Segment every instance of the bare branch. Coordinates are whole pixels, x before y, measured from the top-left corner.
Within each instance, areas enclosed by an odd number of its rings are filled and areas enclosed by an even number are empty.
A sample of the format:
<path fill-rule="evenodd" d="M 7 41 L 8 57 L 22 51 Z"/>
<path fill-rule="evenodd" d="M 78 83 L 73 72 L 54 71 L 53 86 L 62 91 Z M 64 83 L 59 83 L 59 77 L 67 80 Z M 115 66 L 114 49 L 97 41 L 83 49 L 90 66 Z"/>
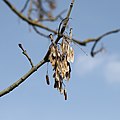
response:
<path fill-rule="evenodd" d="M 96 51 L 94 51 L 97 44 L 101 39 L 109 35 L 120 32 L 120 29 L 115 29 L 117 30 L 114 30 L 107 32 L 95 39 L 93 39 L 94 43 L 92 48 L 91 51 L 91 55 L 93 58 L 95 54 L 96 56 L 96 53 L 101 52 L 99 51 L 104 50 L 102 48 L 99 50 L 95 52 Z"/>
<path fill-rule="evenodd" d="M 33 67 L 22 77 L 17 81 L 11 85 L 7 88 L 1 91 L 0 93 L 0 97 L 5 95 L 6 94 L 10 92 L 17 87 L 23 82 L 31 75 L 40 67 L 46 62 L 48 61 L 48 57 L 50 53 L 50 51 L 49 49 L 43 60 L 39 62 L 36 66 L 33 66 L 33 64 L 32 64 L 30 59 L 29 58 L 29 57 L 24 49 L 20 43 L 19 46 L 22 50 L 24 55 L 27 57 Z M 25 17 L 20 13 L 6 0 L 3 1 L 11 8 L 12 12 L 13 11 L 21 18 L 29 23 L 29 24 L 34 25 L 34 22 L 30 20 Z M 35 27 L 36 25 L 40 27 L 41 27 L 41 24 L 36 24 L 35 22 Z M 68 21 L 64 24 L 65 29 Z M 68 16 L 69 18 L 70 13 Z"/>
<path fill-rule="evenodd" d="M 33 26 L 39 27 L 51 32 L 55 34 L 57 34 L 59 33 L 55 30 L 49 28 L 45 26 L 44 25 L 37 22 L 33 20 L 31 20 L 26 17 L 18 11 L 16 9 L 9 1 L 5 0 L 4 1 L 8 6 L 16 15 L 29 24 Z M 87 41 L 84 41 L 83 42 L 75 39 L 72 39 L 73 41 L 74 42 L 80 45 L 81 45 L 85 46 L 87 42 Z M 69 37 L 65 35 L 66 38 L 70 38 Z M 88 41 L 89 42 L 92 42 L 93 38 L 91 41 Z M 61 36 L 60 32 L 59 35 L 60 36 Z M 71 11 L 70 9 L 69 11 Z M 71 7 L 70 6 L 70 8 L 71 8 Z M 69 15 L 69 14 L 68 13 L 68 15 Z"/>
<path fill-rule="evenodd" d="M 66 19 L 63 19 L 59 26 L 59 28 L 58 32 L 55 30 L 49 28 L 40 23 L 39 24 L 37 20 L 33 20 L 30 18 L 31 10 L 32 12 L 32 7 L 31 5 L 29 9 L 29 13 L 28 18 L 21 13 L 26 9 L 26 8 L 29 2 L 29 0 L 27 0 L 24 7 L 20 13 L 8 0 L 3 0 L 10 9 L 19 17 L 24 21 L 28 23 L 29 25 L 33 25 L 32 26 L 36 33 L 37 33 L 42 36 L 49 38 L 49 37 L 51 38 L 51 42 L 53 42 L 56 44 L 58 43 L 58 42 L 63 36 L 69 39 L 75 43 L 79 45 L 86 46 L 88 43 L 93 42 L 93 45 L 91 51 L 91 56 L 93 56 L 97 54 L 97 53 L 102 51 L 104 48 L 102 47 L 96 51 L 95 52 L 95 48 L 98 42 L 103 38 L 114 33 L 116 33 L 120 32 L 120 29 L 118 29 L 107 32 L 96 38 L 90 38 L 83 41 L 75 40 L 77 39 L 72 38 L 69 36 L 64 35 L 64 33 L 68 23 L 72 9 L 73 8 L 74 0 L 72 0 L 72 1 L 69 8 L 68 12 L 65 18 Z M 22 83 L 31 75 L 44 64 L 47 62 L 49 62 L 50 48 L 48 49 L 47 53 L 44 58 L 44 59 L 40 61 L 37 65 L 34 66 L 32 61 L 30 57 L 28 55 L 26 51 L 23 47 L 22 44 L 19 44 L 19 46 L 21 49 L 24 55 L 26 56 L 32 67 L 29 71 L 18 80 L 7 88 L 1 91 L 0 92 L 0 97 L 1 97 L 10 92 L 20 85 Z M 51 34 L 48 36 L 40 32 L 36 27 L 38 27 L 46 30 L 53 33 L 58 36 L 57 37 L 55 41 L 54 41 L 53 40 L 52 36 L 49 36 L 53 34 Z M 65 99 L 67 99 L 67 95 L 66 91 L 64 91 Z M 53 18 L 49 18 L 51 17 L 47 14 L 46 16 L 50 19 L 48 20 L 52 20 Z M 62 13 L 55 18 L 54 19 L 58 19 L 58 17 L 60 17 Z M 47 81 L 47 83 L 49 79 L 47 75 L 47 78 L 46 76 Z M 32 0 L 30 1 L 32 2 Z M 39 1 L 41 0 L 37 0 Z M 30 4 L 32 5 L 32 3 Z M 71 71 L 71 68 L 70 69 Z"/>
<path fill-rule="evenodd" d="M 58 36 L 60 37 L 57 37 L 56 41 L 57 43 L 62 36 L 63 36 L 63 33 L 68 22 L 71 11 L 73 6 L 74 0 L 72 0 L 68 13 L 66 19 L 65 17 L 66 21 L 65 23 L 64 21 L 64 24 L 61 29 L 61 33 L 59 33 L 55 30 L 49 28 L 40 23 L 37 22 L 33 20 L 31 20 L 25 17 L 25 16 L 15 9 L 15 7 L 11 5 L 11 3 L 7 0 L 3 0 L 15 14 L 23 20 L 27 22 L 29 24 L 33 26 L 39 27 L 51 32 L 55 34 L 59 34 Z M 120 32 L 120 29 L 115 29 L 117 30 L 113 30 L 106 33 L 96 38 L 89 38 L 85 40 L 81 41 L 77 40 L 73 38 L 72 37 L 72 41 L 77 44 L 82 46 L 86 46 L 88 43 L 93 42 L 94 42 L 94 45 L 91 52 L 91 54 L 93 50 L 94 52 L 94 49 L 97 43 L 95 42 L 98 41 L 99 41 L 104 37 L 111 34 Z M 69 36 L 64 35 L 65 37 L 69 39 Z"/>
<path fill-rule="evenodd" d="M 112 30 L 105 33 L 96 38 L 89 38 L 81 42 L 85 44 L 86 44 L 86 43 L 98 41 L 102 39 L 104 37 L 108 36 L 108 35 L 120 32 L 120 29 L 115 29 L 117 30 Z"/>
<path fill-rule="evenodd" d="M 23 20 L 29 24 L 35 26 L 42 28 L 46 30 L 55 34 L 57 34 L 57 31 L 51 29 L 47 27 L 42 24 L 35 21 L 36 20 L 31 20 L 26 17 L 15 8 L 8 0 L 3 0 L 14 13 Z"/>
<path fill-rule="evenodd" d="M 26 56 L 32 67 L 34 67 L 33 63 L 31 59 L 28 55 L 26 49 L 25 51 L 22 45 L 23 44 L 18 44 L 18 45 L 21 49 L 23 52 L 22 53 Z"/>
<path fill-rule="evenodd" d="M 17 87 L 22 83 L 31 75 L 36 71 L 37 71 L 37 69 L 41 67 L 46 61 L 44 58 L 43 60 L 39 62 L 36 66 L 32 67 L 29 71 L 18 80 L 7 88 L 1 91 L 0 92 L 0 97 L 1 97 L 15 89 Z"/>
<path fill-rule="evenodd" d="M 105 37 L 109 35 L 114 34 L 120 32 L 120 29 L 115 29 L 117 30 L 112 30 L 105 33 L 96 38 L 89 38 L 83 41 L 75 40 L 77 39 L 72 39 L 73 42 L 79 45 L 84 46 L 85 46 L 89 43 L 93 42 L 94 43 L 91 50 L 91 56 L 95 57 L 93 56 L 97 54 L 97 53 L 102 51 L 104 49 L 102 48 L 98 49 L 100 50 L 94 51 L 97 44 L 97 43 Z M 68 38 L 70 37 L 66 36 L 64 36 Z"/>
<path fill-rule="evenodd" d="M 5 89 L 1 91 L 0 92 L 0 97 L 1 97 L 7 94 L 13 90 L 26 80 L 26 79 L 36 71 L 44 64 L 47 62 L 49 62 L 48 58 L 50 53 L 50 49 L 49 48 L 44 58 L 42 59 L 44 60 L 42 60 L 37 64 L 33 67 L 24 75 L 18 80 L 14 83 Z M 20 48 L 24 51 L 23 47 L 20 45 Z"/>

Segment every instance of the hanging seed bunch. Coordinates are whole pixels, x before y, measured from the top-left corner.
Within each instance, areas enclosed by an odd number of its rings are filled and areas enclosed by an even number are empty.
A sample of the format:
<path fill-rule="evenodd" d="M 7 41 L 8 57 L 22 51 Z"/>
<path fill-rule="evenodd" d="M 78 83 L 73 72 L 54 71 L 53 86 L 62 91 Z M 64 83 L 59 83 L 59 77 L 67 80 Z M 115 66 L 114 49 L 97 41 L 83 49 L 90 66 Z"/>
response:
<path fill-rule="evenodd" d="M 52 43 L 50 47 L 50 52 L 49 59 L 51 64 L 53 68 L 54 74 L 53 72 L 53 77 L 55 81 L 54 85 L 54 89 L 55 88 L 60 91 L 61 94 L 64 94 L 65 98 L 66 101 L 67 97 L 67 93 L 65 87 L 64 80 L 68 81 L 70 80 L 71 68 L 71 64 L 70 66 L 71 61 L 73 64 L 74 60 L 74 51 L 72 47 L 71 48 L 71 43 L 70 39 L 72 38 L 69 39 L 63 36 L 61 43 L 60 43 L 57 45 L 55 44 L 53 39 L 51 34 L 50 36 Z M 70 34 L 71 36 L 71 33 Z"/>

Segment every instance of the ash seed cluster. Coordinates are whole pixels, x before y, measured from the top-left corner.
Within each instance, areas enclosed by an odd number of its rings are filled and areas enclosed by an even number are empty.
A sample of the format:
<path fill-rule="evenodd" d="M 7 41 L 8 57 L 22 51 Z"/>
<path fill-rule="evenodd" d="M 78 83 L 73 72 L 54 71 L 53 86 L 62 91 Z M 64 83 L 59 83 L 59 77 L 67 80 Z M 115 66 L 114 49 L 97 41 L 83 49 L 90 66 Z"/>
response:
<path fill-rule="evenodd" d="M 66 100 L 67 98 L 67 93 L 65 87 L 64 80 L 69 81 L 71 72 L 71 67 L 70 63 L 73 62 L 74 62 L 74 51 L 72 47 L 69 45 L 71 44 L 70 40 L 64 37 L 63 36 L 62 41 L 59 45 L 56 45 L 53 41 L 53 40 L 52 38 L 52 43 L 49 49 L 50 49 L 50 53 L 49 58 L 51 64 L 53 68 L 54 74 L 53 72 L 53 77 L 55 81 L 54 86 L 55 89 L 56 87 L 58 91 L 59 90 L 61 94 L 64 94 Z"/>

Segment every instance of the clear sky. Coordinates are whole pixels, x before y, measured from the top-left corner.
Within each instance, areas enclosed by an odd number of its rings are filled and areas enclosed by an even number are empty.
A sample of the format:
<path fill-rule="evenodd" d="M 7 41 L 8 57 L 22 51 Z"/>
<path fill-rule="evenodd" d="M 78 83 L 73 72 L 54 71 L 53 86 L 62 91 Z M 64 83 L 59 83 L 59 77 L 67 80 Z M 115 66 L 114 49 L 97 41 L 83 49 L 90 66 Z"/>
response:
<path fill-rule="evenodd" d="M 68 99 L 69 100 L 65 101 L 63 96 L 59 94 L 57 90 L 53 88 L 53 82 L 51 66 L 49 64 L 49 70 L 51 85 L 47 86 L 45 81 L 46 69 L 46 65 L 44 65 L 35 73 L 31 76 L 23 83 L 17 88 L 9 94 L 6 95 L 0 98 L 0 120 L 66 120 L 109 120 L 120 120 L 120 33 L 118 33 L 104 38 L 102 42 L 106 48 L 105 52 L 101 53 L 93 58 L 89 55 L 91 44 L 87 46 L 82 48 L 87 52 L 88 56 L 87 56 L 81 51 L 79 47 L 74 46 L 75 52 L 75 61 L 72 65 L 72 75 L 70 81 L 67 83 Z M 22 53 L 18 46 L 19 43 L 22 43 L 25 48 L 35 64 L 37 64 L 43 57 L 46 52 L 48 47 L 50 44 L 49 40 L 38 35 L 28 26 L 28 24 L 19 19 L 4 3 L 2 0 L 0 2 L 0 90 L 2 90 L 17 80 L 29 70 L 30 66 L 28 61 Z M 69 24 L 73 29 L 73 37 L 82 40 L 92 37 L 96 37 L 110 30 L 120 28 L 120 0 L 75 0 L 74 6 Z M 70 0 L 61 0 L 57 2 L 58 8 L 55 14 L 59 13 L 60 11 L 69 7 Z M 20 9 L 23 1 L 18 1 L 14 0 L 13 3 Z M 57 29 L 59 20 L 57 24 L 49 24 L 51 28 Z M 100 47 L 101 43 L 97 46 Z"/>

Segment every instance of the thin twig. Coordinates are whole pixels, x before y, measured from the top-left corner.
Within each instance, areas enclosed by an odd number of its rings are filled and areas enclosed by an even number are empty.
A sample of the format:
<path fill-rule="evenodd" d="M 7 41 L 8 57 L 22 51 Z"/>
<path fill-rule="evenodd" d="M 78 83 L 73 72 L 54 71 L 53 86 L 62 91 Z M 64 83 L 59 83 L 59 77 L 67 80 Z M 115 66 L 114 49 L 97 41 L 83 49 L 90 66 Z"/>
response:
<path fill-rule="evenodd" d="M 30 3 L 30 4 L 27 15 L 29 19 L 31 19 L 32 7 L 33 0 L 31 0 Z"/>
<path fill-rule="evenodd" d="M 25 9 L 26 9 L 28 4 L 30 0 L 27 0 L 24 6 L 21 11 L 21 13 L 23 13 Z"/>
<path fill-rule="evenodd" d="M 22 44 L 18 44 L 18 45 L 21 49 L 23 54 L 26 56 L 32 67 L 34 67 L 33 63 L 31 59 L 28 55 L 26 50 L 23 48 Z"/>
<path fill-rule="evenodd" d="M 102 52 L 102 51 L 106 49 L 103 47 L 103 46 L 102 44 L 101 48 L 100 48 L 92 53 L 91 51 L 91 56 L 93 57 L 100 52 Z"/>
<path fill-rule="evenodd" d="M 115 29 L 117 30 L 113 30 L 105 33 L 98 37 L 99 38 L 93 39 L 94 43 L 91 50 L 91 56 L 94 57 L 94 55 L 95 55 L 102 50 L 103 49 L 101 49 L 97 51 L 95 51 L 95 48 L 99 41 L 103 38 L 109 35 L 120 32 L 120 29 Z"/>
<path fill-rule="evenodd" d="M 44 34 L 45 33 L 41 33 L 35 26 L 32 26 L 35 32 L 40 35 L 44 37 L 49 38 L 49 36 Z"/>
<path fill-rule="evenodd" d="M 41 67 L 46 61 L 44 58 L 43 60 L 39 62 L 36 66 L 32 67 L 29 71 L 18 80 L 14 83 L 5 89 L 1 91 L 0 92 L 0 97 L 1 97 L 7 94 L 8 93 L 9 93 L 17 87 L 22 83 L 31 75 L 36 71 L 37 71 L 37 69 Z"/>

